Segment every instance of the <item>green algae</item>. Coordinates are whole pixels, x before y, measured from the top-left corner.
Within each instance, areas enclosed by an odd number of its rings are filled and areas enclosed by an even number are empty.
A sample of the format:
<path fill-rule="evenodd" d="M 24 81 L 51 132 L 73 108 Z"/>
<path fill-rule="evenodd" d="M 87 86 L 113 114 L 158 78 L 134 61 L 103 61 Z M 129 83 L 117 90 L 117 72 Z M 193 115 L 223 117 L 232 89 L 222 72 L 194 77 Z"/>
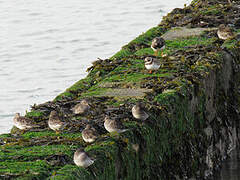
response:
<path fill-rule="evenodd" d="M 128 49 L 123 49 L 121 50 L 114 55 L 111 59 L 120 59 L 125 58 L 131 55 L 133 53 Z"/>
<path fill-rule="evenodd" d="M 111 76 L 108 78 L 104 79 L 104 82 L 117 82 L 121 81 L 128 82 L 137 82 L 143 80 L 144 78 L 151 77 L 171 77 L 171 74 L 170 73 L 166 73 L 160 74 L 162 73 L 158 74 L 160 73 L 154 74 L 149 74 L 137 73 L 133 73 L 128 75 L 120 74 Z M 162 71 L 160 70 L 159 70 L 160 72 Z"/>
<path fill-rule="evenodd" d="M 87 171 L 82 168 L 78 168 L 77 166 L 73 165 L 65 165 L 65 166 L 57 171 L 54 171 L 50 178 L 47 179 L 52 180 L 60 180 L 65 179 L 74 180 L 78 178 L 79 177 L 80 177 L 84 179 L 89 179 L 91 174 Z"/>
<path fill-rule="evenodd" d="M 150 48 L 145 48 L 141 49 L 135 52 L 135 55 L 139 56 L 148 55 L 153 55 L 154 53 L 152 49 Z"/>
<path fill-rule="evenodd" d="M 212 37 L 214 38 L 200 37 L 190 37 L 188 38 L 172 40 L 169 40 L 166 42 L 168 50 L 169 49 L 179 49 L 186 48 L 188 46 L 201 45 L 206 46 L 212 44 L 215 39 L 216 41 L 216 38 Z"/>
<path fill-rule="evenodd" d="M 63 153 L 68 155 L 72 154 L 71 149 L 67 146 L 69 145 L 46 145 L 44 146 L 33 146 L 29 147 L 19 146 L 18 149 L 14 150 L 16 149 L 10 147 L 4 148 L 4 152 L 2 152 L 0 153 L 1 157 L 4 161 L 11 161 L 15 158 L 21 159 L 23 161 L 30 160 L 28 161 L 35 160 L 41 158 L 43 158 L 50 155 L 61 154 Z"/>
<path fill-rule="evenodd" d="M 77 96 L 78 96 L 78 94 L 82 92 L 87 90 L 91 86 L 92 82 L 93 81 L 91 77 L 90 77 L 80 80 L 74 84 L 74 85 L 69 88 L 64 92 L 59 95 L 55 98 L 55 101 L 60 100 L 63 98 L 70 97 L 68 98 L 73 98 Z"/>
<path fill-rule="evenodd" d="M 20 180 L 25 179 L 34 179 L 32 178 L 39 179 L 39 180 L 45 178 L 49 175 L 47 171 L 46 171 L 50 166 L 44 161 L 38 160 L 40 161 L 30 162 L 12 162 L 4 161 L 6 162 L 1 162 L 0 171 L 0 175 L 3 171 L 6 174 L 10 175 L 14 174 L 15 178 Z"/>
<path fill-rule="evenodd" d="M 31 118 L 38 118 L 39 119 L 44 116 L 44 113 L 40 111 L 30 111 L 32 112 L 27 112 L 26 115 L 26 117 Z"/>
<path fill-rule="evenodd" d="M 142 47 L 143 44 L 143 47 L 147 45 L 148 46 L 149 46 L 153 38 L 157 36 L 161 36 L 167 29 L 163 27 L 159 26 L 152 28 L 146 32 L 139 36 L 135 39 L 125 46 L 123 46 L 122 50 L 127 50 L 132 52 L 132 53 Z M 111 59 L 115 59 L 119 58 L 118 53 L 111 58 Z M 123 58 L 122 55 L 121 58 Z M 123 56 L 126 57 L 128 56 Z"/>
<path fill-rule="evenodd" d="M 237 41 L 238 40 L 233 39 L 231 40 L 229 40 L 225 41 L 223 45 L 222 44 L 223 49 L 225 47 L 229 49 L 232 49 L 238 46 L 236 45 Z"/>
<path fill-rule="evenodd" d="M 221 6 L 219 5 L 212 5 L 214 6 L 210 6 L 205 9 L 201 12 L 203 15 L 218 15 L 222 13 Z"/>
<path fill-rule="evenodd" d="M 87 92 L 82 94 L 81 97 L 82 99 L 82 97 L 97 96 L 103 96 L 106 91 L 111 90 L 110 88 L 103 88 L 93 87 Z"/>
<path fill-rule="evenodd" d="M 12 135 L 10 134 L 0 134 L 0 138 L 5 138 L 12 137 Z"/>
<path fill-rule="evenodd" d="M 58 136 L 63 137 L 68 137 L 75 138 L 81 136 L 81 135 L 80 131 L 79 133 L 76 132 L 72 133 L 66 132 L 62 132 L 59 134 L 57 134 L 53 131 L 44 131 L 40 132 L 27 132 L 21 136 L 27 139 L 29 139 L 37 137 L 60 137 Z"/>
<path fill-rule="evenodd" d="M 202 37 L 196 36 L 197 37 L 181 38 L 174 40 L 166 40 L 166 47 L 163 51 L 163 53 L 166 53 L 170 55 L 173 51 L 181 49 L 184 49 L 189 46 L 202 45 L 204 46 L 212 44 L 212 43 L 217 39 L 213 37 L 213 38 Z M 134 54 L 138 56 L 149 55 L 153 55 L 154 53 L 152 49 L 150 48 L 144 48 L 139 50 Z M 160 52 L 158 52 L 158 56 L 160 56 Z"/>

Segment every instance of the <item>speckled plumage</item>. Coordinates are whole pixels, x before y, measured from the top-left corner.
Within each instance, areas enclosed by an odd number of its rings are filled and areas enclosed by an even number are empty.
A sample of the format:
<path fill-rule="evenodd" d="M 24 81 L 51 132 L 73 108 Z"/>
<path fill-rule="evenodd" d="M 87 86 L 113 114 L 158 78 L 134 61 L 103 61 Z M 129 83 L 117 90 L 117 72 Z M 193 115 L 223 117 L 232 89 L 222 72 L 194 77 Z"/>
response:
<path fill-rule="evenodd" d="M 110 119 L 110 117 L 106 116 L 104 120 L 104 126 L 107 131 L 111 133 L 114 132 L 121 133 L 127 131 L 127 129 L 122 129 L 124 128 L 121 122 L 122 121 L 118 121 L 116 120 Z"/>
<path fill-rule="evenodd" d="M 161 64 L 160 65 L 160 60 L 156 58 L 150 57 L 146 57 L 144 60 L 146 69 L 149 70 L 156 70 L 160 68 Z"/>
<path fill-rule="evenodd" d="M 232 31 L 229 27 L 224 25 L 225 24 L 221 24 L 218 29 L 217 34 L 219 38 L 225 40 L 230 39 L 234 37 L 234 33 Z"/>
<path fill-rule="evenodd" d="M 74 154 L 74 155 L 73 159 L 75 164 L 78 166 L 86 168 L 87 167 L 93 164 L 94 162 L 94 160 L 90 158 L 86 152 L 82 149 L 78 149 Z"/>
<path fill-rule="evenodd" d="M 150 116 L 146 113 L 146 112 L 142 104 L 141 103 L 137 103 L 137 104 L 133 106 L 132 110 L 132 114 L 134 118 L 144 121 Z"/>
<path fill-rule="evenodd" d="M 14 119 L 13 118 L 14 127 L 15 125 L 18 129 L 25 130 L 30 129 L 36 127 L 38 127 L 38 125 L 34 124 L 34 121 L 26 117 L 22 116 L 20 116 L 20 113 L 16 113 Z"/>
<path fill-rule="evenodd" d="M 48 123 L 49 128 L 55 131 L 58 131 L 62 129 L 66 126 L 67 123 L 61 121 L 59 116 L 56 111 L 51 111 L 49 118 Z"/>
<path fill-rule="evenodd" d="M 94 128 L 89 125 L 85 126 L 87 127 L 82 131 L 82 137 L 85 142 L 91 143 L 95 141 L 98 137 L 98 134 L 95 128 Z"/>
<path fill-rule="evenodd" d="M 154 51 L 158 51 L 165 48 L 165 40 L 161 37 L 155 37 L 152 41 L 151 47 Z"/>
<path fill-rule="evenodd" d="M 75 114 L 83 114 L 87 112 L 90 108 L 89 102 L 88 101 L 84 99 L 85 100 L 83 100 L 79 103 L 75 105 L 72 109 L 72 110 L 74 113 Z"/>

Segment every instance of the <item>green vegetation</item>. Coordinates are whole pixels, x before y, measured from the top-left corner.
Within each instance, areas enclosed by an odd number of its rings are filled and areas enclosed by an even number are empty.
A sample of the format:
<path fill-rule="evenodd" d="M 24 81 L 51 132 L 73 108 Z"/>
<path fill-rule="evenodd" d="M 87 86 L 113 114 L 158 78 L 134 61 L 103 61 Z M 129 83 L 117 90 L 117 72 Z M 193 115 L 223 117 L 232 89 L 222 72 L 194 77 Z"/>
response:
<path fill-rule="evenodd" d="M 55 101 L 60 100 L 63 98 L 70 97 L 68 98 L 73 98 L 77 96 L 80 93 L 85 91 L 90 87 L 93 82 L 92 78 L 91 77 L 87 77 L 87 78 L 80 80 L 74 84 L 74 85 L 69 88 L 64 92 L 56 97 L 55 100 Z"/>
<path fill-rule="evenodd" d="M 221 6 L 219 5 L 216 5 L 208 7 L 202 11 L 202 14 L 205 15 L 218 15 L 222 13 L 221 8 Z"/>
<path fill-rule="evenodd" d="M 26 117 L 31 118 L 36 118 L 34 117 L 39 118 L 43 116 L 43 113 L 40 111 L 30 111 L 32 112 L 28 112 L 26 115 Z"/>
<path fill-rule="evenodd" d="M 123 46 L 122 50 L 115 54 L 111 59 L 121 59 L 127 57 L 132 54 L 139 49 L 142 49 L 142 47 L 145 47 L 150 45 L 153 38 L 157 36 L 161 36 L 167 29 L 163 27 L 159 26 L 152 28 L 135 39 L 125 46 Z"/>

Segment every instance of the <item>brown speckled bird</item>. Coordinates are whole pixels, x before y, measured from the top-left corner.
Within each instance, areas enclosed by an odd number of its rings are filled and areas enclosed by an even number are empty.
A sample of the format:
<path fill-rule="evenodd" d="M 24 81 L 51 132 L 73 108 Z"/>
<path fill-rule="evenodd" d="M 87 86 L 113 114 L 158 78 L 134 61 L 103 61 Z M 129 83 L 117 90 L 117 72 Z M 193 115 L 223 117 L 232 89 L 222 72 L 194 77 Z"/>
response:
<path fill-rule="evenodd" d="M 16 113 L 14 119 L 13 118 L 14 127 L 15 125 L 18 129 L 25 130 L 30 129 L 35 127 L 39 127 L 38 125 L 34 124 L 34 121 L 33 120 L 23 116 L 20 116 L 20 113 Z"/>
<path fill-rule="evenodd" d="M 61 130 L 68 124 L 65 122 L 61 121 L 59 116 L 56 111 L 51 111 L 49 118 L 48 123 L 49 128 L 57 132 L 55 133 L 58 134 L 60 130 Z"/>
<path fill-rule="evenodd" d="M 134 105 L 132 109 L 132 113 L 133 117 L 139 120 L 145 121 L 149 116 L 146 112 L 146 110 L 144 108 L 143 104 L 139 103 L 136 103 L 136 105 Z"/>
<path fill-rule="evenodd" d="M 232 31 L 229 27 L 224 25 L 225 24 L 221 24 L 218 29 L 217 34 L 219 38 L 225 40 L 230 39 L 234 37 L 234 33 Z"/>
<path fill-rule="evenodd" d="M 74 163 L 78 166 L 85 168 L 86 168 L 94 163 L 94 160 L 90 158 L 86 152 L 82 149 L 78 149 L 74 154 L 73 160 L 74 158 Z"/>
<path fill-rule="evenodd" d="M 165 47 L 165 40 L 161 37 L 155 37 L 152 41 L 151 48 L 153 49 L 155 57 L 156 56 L 157 56 L 159 51 L 164 49 Z M 163 52 L 161 52 L 161 56 L 163 56 Z"/>
<path fill-rule="evenodd" d="M 121 121 L 119 121 L 111 119 L 110 118 L 109 116 L 106 116 L 104 120 L 104 126 L 107 131 L 111 133 L 114 132 L 121 133 L 126 131 L 129 129 L 124 129 L 123 125 L 122 125 Z"/>
<path fill-rule="evenodd" d="M 92 127 L 88 124 L 82 132 L 82 137 L 85 142 L 90 143 L 94 142 L 98 137 L 98 134 L 95 128 Z"/>
<path fill-rule="evenodd" d="M 87 112 L 90 108 L 89 102 L 85 99 L 83 99 L 80 103 L 76 104 L 72 109 L 72 110 L 74 113 L 75 114 L 83 114 Z"/>
<path fill-rule="evenodd" d="M 148 72 L 151 73 L 152 73 L 153 70 L 156 70 L 160 68 L 161 64 L 160 65 L 160 60 L 156 58 L 150 57 L 146 57 L 144 60 L 145 64 L 145 68 L 150 71 Z"/>

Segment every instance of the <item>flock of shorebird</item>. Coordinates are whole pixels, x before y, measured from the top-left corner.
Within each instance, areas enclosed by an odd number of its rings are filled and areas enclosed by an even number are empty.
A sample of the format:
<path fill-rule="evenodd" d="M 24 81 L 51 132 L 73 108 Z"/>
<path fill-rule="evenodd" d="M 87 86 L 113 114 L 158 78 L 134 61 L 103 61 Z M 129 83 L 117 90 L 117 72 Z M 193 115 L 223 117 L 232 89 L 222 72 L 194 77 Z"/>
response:
<path fill-rule="evenodd" d="M 63 130 L 68 123 L 61 120 L 61 118 L 58 114 L 57 111 L 53 110 L 54 111 L 51 111 L 49 116 L 48 123 L 49 128 L 53 130 L 58 134 L 61 130 Z M 104 128 L 110 133 L 116 133 L 118 134 L 126 131 L 129 129 L 125 129 L 122 123 L 116 119 L 112 119 L 108 116 L 105 116 L 104 123 Z M 17 112 L 13 120 L 15 126 L 20 129 L 24 131 L 33 128 L 40 127 L 36 124 L 35 124 L 33 120 L 24 116 L 19 116 L 21 115 Z M 81 148 L 74 153 L 74 158 L 73 156 L 74 163 L 78 166 L 84 167 L 85 168 L 91 165 L 94 161 L 93 159 L 89 157 L 85 151 Z M 82 132 L 81 131 L 83 140 L 87 143 L 93 143 L 99 136 L 99 135 L 96 129 L 89 124 L 87 124 L 84 130 Z M 150 116 L 147 113 L 143 104 L 138 102 L 132 108 L 132 113 L 133 117 L 139 120 L 144 121 Z M 91 108 L 90 104 L 86 99 L 82 99 L 80 103 L 76 104 L 71 110 L 72 110 L 74 114 L 76 114 L 80 115 L 85 114 L 89 112 Z"/>
<path fill-rule="evenodd" d="M 76 165 L 80 166 L 85 168 L 94 163 L 94 159 L 90 158 L 86 152 L 82 149 L 78 149 L 74 154 L 73 160 Z M 104 126 L 107 131 L 111 133 L 121 133 L 126 131 L 129 129 L 125 129 L 121 122 L 116 120 L 117 119 L 112 119 L 107 115 L 104 120 Z M 48 124 L 49 128 L 53 130 L 57 133 L 64 128 L 68 123 L 61 121 L 61 119 L 57 112 L 57 111 L 52 110 L 49 116 Z M 15 126 L 21 130 L 25 130 L 33 128 L 38 127 L 32 120 L 26 117 L 22 116 L 17 112 L 13 120 Z M 100 136 L 95 128 L 88 124 L 82 132 L 82 137 L 85 142 L 92 143 Z M 138 103 L 132 107 L 132 114 L 134 118 L 143 121 L 145 121 L 149 116 L 144 107 L 143 103 Z M 87 100 L 83 99 L 80 103 L 76 105 L 71 109 L 74 114 L 85 114 L 92 108 Z M 228 26 L 221 24 L 218 29 L 217 34 L 220 39 L 224 40 L 233 38 L 234 34 Z M 149 71 L 160 69 L 160 60 L 156 57 L 146 57 L 144 60 L 146 69 L 151 70 Z M 157 57 L 159 51 L 165 49 L 165 40 L 161 37 L 155 37 L 152 41 L 151 47 L 154 51 Z M 161 52 L 161 56 L 163 56 L 163 52 Z"/>

